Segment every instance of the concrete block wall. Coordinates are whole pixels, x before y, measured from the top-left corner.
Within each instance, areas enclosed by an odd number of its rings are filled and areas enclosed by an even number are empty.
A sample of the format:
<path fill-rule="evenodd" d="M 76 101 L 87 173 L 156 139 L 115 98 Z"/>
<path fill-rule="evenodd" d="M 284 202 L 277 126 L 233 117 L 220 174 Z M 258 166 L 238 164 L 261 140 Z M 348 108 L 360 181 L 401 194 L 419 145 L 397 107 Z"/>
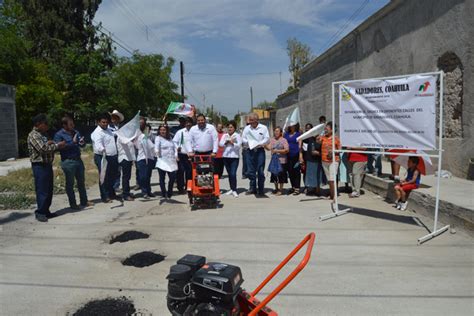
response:
<path fill-rule="evenodd" d="M 474 35 L 473 0 L 448 0 L 440 1 L 422 0 L 416 1 L 394 0 L 365 21 L 344 38 L 327 51 L 309 63 L 302 71 L 298 103 L 303 123 L 310 122 L 314 124 L 320 115 L 325 115 L 330 121 L 332 104 L 331 95 L 331 83 L 337 81 L 378 77 L 447 70 L 440 63 L 442 57 L 452 53 L 458 58 L 462 66 L 446 76 L 445 87 L 445 123 L 447 127 L 444 140 L 444 154 L 443 169 L 449 170 L 455 175 L 463 178 L 467 177 L 470 158 L 474 158 L 474 73 L 474 64 L 472 39 Z M 448 90 L 452 82 L 460 80 L 459 69 L 462 70 L 463 89 L 455 87 Z M 288 109 L 277 110 L 277 118 L 285 115 Z"/>
<path fill-rule="evenodd" d="M 14 87 L 6 85 L 0 85 L 0 161 L 12 158 L 18 158 L 18 143 L 16 119 L 15 96 L 15 92 Z"/>

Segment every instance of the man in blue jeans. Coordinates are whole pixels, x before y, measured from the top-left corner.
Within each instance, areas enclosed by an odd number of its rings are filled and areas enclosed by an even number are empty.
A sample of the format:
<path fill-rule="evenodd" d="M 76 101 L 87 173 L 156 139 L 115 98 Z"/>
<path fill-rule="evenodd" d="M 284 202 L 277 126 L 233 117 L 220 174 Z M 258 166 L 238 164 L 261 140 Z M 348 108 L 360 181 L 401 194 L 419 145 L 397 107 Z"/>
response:
<path fill-rule="evenodd" d="M 34 180 L 37 206 L 35 213 L 36 219 L 41 222 L 46 222 L 50 219 L 58 215 L 50 212 L 50 207 L 52 202 L 54 178 L 52 164 L 54 160 L 54 154 L 57 149 L 61 149 L 65 147 L 66 143 L 63 141 L 57 143 L 47 138 L 46 133 L 49 129 L 46 114 L 38 114 L 33 119 L 33 129 L 29 134 L 27 140 L 28 147 Z"/>
<path fill-rule="evenodd" d="M 264 146 L 268 143 L 270 139 L 268 130 L 266 126 L 258 122 L 259 118 L 256 113 L 251 113 L 249 116 L 249 124 L 244 129 L 242 135 L 242 143 L 246 146 L 248 146 L 247 167 L 247 175 L 250 181 L 250 187 L 246 194 L 255 194 L 259 197 L 264 197 L 264 187 L 265 177 L 264 173 L 265 161 L 265 153 Z M 257 181 L 257 174 L 258 176 L 258 184 Z"/>
<path fill-rule="evenodd" d="M 185 127 L 177 131 L 173 137 L 173 141 L 177 147 L 178 155 L 177 185 L 179 193 L 182 194 L 186 193 L 187 181 L 192 179 L 192 166 L 190 161 L 188 157 L 188 149 L 190 146 L 189 131 L 193 125 L 193 119 L 187 116 L 184 120 Z"/>
<path fill-rule="evenodd" d="M 61 119 L 62 129 L 57 132 L 54 137 L 54 141 L 57 143 L 63 141 L 66 143 L 65 147 L 60 150 L 61 160 L 61 167 L 64 173 L 66 181 L 66 192 L 68 197 L 70 208 L 76 210 L 94 205 L 93 203 L 88 201 L 85 183 L 85 170 L 83 162 L 81 158 L 81 152 L 80 148 L 85 146 L 85 140 L 75 128 L 73 118 L 66 116 Z M 77 204 L 74 189 L 74 178 L 76 181 L 80 199 L 80 208 Z"/>

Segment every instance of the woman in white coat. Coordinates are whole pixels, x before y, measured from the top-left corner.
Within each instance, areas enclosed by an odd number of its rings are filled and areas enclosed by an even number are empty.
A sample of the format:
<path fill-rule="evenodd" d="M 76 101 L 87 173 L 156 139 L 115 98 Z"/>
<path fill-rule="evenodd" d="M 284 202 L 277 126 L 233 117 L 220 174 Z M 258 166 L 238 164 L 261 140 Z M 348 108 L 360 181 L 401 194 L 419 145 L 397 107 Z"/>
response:
<path fill-rule="evenodd" d="M 178 170 L 177 159 L 178 155 L 176 145 L 173 141 L 171 136 L 167 125 L 160 125 L 158 132 L 158 135 L 155 140 L 155 151 L 157 158 L 156 168 L 158 169 L 161 194 L 163 198 L 171 198 L 173 194 L 173 187 L 176 177 L 176 171 Z M 168 186 L 166 187 L 165 179 L 168 174 Z"/>
<path fill-rule="evenodd" d="M 227 128 L 227 133 L 222 136 L 218 146 L 225 148 L 222 156 L 223 158 L 223 162 L 229 177 L 230 190 L 224 194 L 226 195 L 233 195 L 234 197 L 238 197 L 237 188 L 237 171 L 239 163 L 239 154 L 242 143 L 241 137 L 236 131 L 237 126 L 235 121 L 229 121 Z"/>

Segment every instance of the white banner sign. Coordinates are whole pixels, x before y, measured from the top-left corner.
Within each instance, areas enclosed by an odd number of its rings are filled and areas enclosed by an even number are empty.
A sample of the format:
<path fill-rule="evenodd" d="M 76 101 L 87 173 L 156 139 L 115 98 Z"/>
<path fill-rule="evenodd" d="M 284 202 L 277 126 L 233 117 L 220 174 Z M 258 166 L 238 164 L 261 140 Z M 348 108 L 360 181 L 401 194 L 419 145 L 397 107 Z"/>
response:
<path fill-rule="evenodd" d="M 376 80 L 372 79 L 344 83 L 339 86 L 340 122 L 340 136 L 342 145 L 349 147 L 384 148 L 389 149 L 395 148 L 427 150 L 436 148 L 436 85 L 437 75 L 424 76 L 416 75 L 398 79 Z"/>

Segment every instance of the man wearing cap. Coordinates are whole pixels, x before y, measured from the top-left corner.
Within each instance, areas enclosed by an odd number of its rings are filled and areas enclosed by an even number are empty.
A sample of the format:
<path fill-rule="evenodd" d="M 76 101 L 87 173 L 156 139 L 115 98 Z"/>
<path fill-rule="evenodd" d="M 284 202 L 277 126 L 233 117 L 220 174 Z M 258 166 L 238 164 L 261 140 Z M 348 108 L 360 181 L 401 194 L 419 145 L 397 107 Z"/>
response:
<path fill-rule="evenodd" d="M 178 162 L 177 181 L 178 191 L 182 194 L 186 192 L 186 185 L 188 179 L 189 181 L 192 177 L 192 167 L 190 162 L 188 158 L 188 151 L 190 139 L 189 131 L 193 125 L 193 121 L 191 117 L 185 117 L 185 127 L 177 131 L 173 139 L 174 144 L 175 143 L 178 153 Z"/>
<path fill-rule="evenodd" d="M 250 181 L 250 187 L 247 194 L 257 194 L 258 197 L 264 197 L 264 187 L 265 177 L 264 173 L 265 161 L 265 152 L 264 147 L 270 140 L 268 129 L 265 125 L 259 123 L 259 116 L 255 113 L 251 113 L 249 116 L 249 124 L 244 129 L 242 133 L 242 143 L 248 146 L 247 169 L 247 175 Z M 258 187 L 257 184 L 257 176 L 258 178 Z"/>
<path fill-rule="evenodd" d="M 113 186 L 117 177 L 118 161 L 116 142 L 115 137 L 112 131 L 109 127 L 110 116 L 107 112 L 98 116 L 97 121 L 98 125 L 91 136 L 94 154 L 94 160 L 100 175 L 101 171 L 101 163 L 103 155 L 105 154 L 107 162 L 107 166 L 103 183 L 99 183 L 101 198 L 104 203 L 109 203 L 117 197 Z"/>
<path fill-rule="evenodd" d="M 216 155 L 218 148 L 218 135 L 216 130 L 214 126 L 206 122 L 206 117 L 202 114 L 197 115 L 197 125 L 190 128 L 189 133 L 190 139 L 188 147 L 188 156 L 201 155 L 210 155 L 214 157 Z"/>
<path fill-rule="evenodd" d="M 46 114 L 38 114 L 33 119 L 33 124 L 34 126 L 27 139 L 28 146 L 34 179 L 37 207 L 35 214 L 36 219 L 41 222 L 47 222 L 49 218 L 57 217 L 57 214 L 51 213 L 49 209 L 52 203 L 54 178 L 52 164 L 54 160 L 54 155 L 56 150 L 64 148 L 66 144 L 64 140 L 57 143 L 47 138 L 46 133 L 49 129 Z"/>

